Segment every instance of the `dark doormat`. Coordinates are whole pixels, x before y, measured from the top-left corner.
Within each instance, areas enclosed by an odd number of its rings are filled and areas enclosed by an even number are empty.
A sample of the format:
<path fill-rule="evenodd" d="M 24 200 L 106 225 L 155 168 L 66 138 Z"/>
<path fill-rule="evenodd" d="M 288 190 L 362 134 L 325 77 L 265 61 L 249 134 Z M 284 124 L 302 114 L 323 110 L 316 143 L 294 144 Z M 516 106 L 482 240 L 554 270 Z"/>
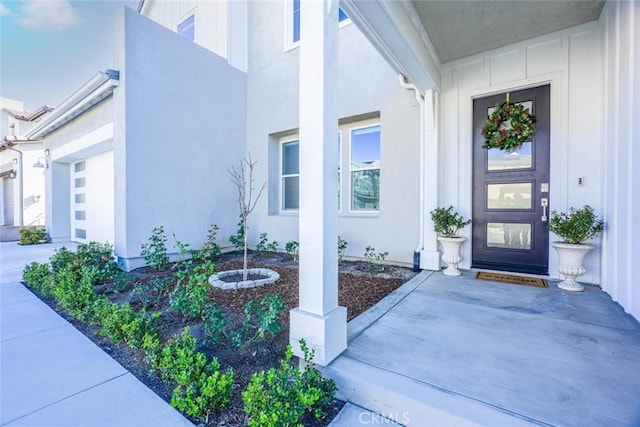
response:
<path fill-rule="evenodd" d="M 548 281 L 545 279 L 523 276 L 502 273 L 486 272 L 475 272 L 475 278 L 481 280 L 505 283 L 519 285 L 531 286 L 545 288 L 549 288 Z"/>

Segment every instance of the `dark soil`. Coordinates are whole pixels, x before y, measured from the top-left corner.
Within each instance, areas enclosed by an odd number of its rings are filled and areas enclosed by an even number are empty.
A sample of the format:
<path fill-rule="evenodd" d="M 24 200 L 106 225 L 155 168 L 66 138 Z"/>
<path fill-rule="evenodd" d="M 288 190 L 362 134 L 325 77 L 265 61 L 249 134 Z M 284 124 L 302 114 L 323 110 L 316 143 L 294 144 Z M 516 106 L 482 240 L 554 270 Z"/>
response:
<path fill-rule="evenodd" d="M 198 339 L 200 348 L 209 358 L 217 357 L 223 370 L 230 365 L 236 374 L 232 401 L 224 410 L 214 413 L 206 424 L 193 420 L 196 425 L 217 426 L 247 426 L 241 394 L 254 372 L 277 366 L 284 355 L 289 335 L 289 311 L 298 306 L 298 267 L 289 256 L 282 254 L 262 256 L 257 253 L 250 253 L 249 268 L 269 268 L 280 273 L 280 279 L 274 284 L 249 289 L 227 290 L 211 288 L 208 295 L 225 313 L 230 325 L 241 325 L 243 314 L 243 307 L 249 300 L 260 300 L 268 294 L 279 294 L 287 306 L 281 317 L 283 329 L 279 335 L 263 339 L 239 349 L 229 344 L 205 344 L 201 321 L 185 322 L 180 315 L 170 309 L 168 296 L 145 295 L 152 303 L 147 312 L 162 311 L 158 324 L 161 328 L 161 340 L 165 341 L 174 335 L 180 334 L 185 326 L 189 326 L 193 335 Z M 343 261 L 339 270 L 339 304 L 346 307 L 349 321 L 367 309 L 415 275 L 411 269 L 393 266 L 373 266 L 368 263 Z M 51 298 L 44 298 L 40 295 L 42 299 L 162 398 L 169 403 L 173 387 L 161 380 L 159 376 L 150 372 L 150 365 L 145 361 L 143 352 L 131 349 L 125 345 L 112 343 L 108 338 L 97 335 L 99 328 L 73 319 Z M 127 273 L 127 285 L 118 289 L 114 283 L 96 286 L 96 292 L 107 295 L 111 301 L 121 303 L 128 302 L 136 309 L 142 309 L 140 294 L 135 292 L 134 287 L 157 277 L 171 277 L 171 270 L 161 273 L 145 268 Z M 303 421 L 304 426 L 327 426 L 345 403 L 335 399 L 318 420 L 308 415 Z M 242 253 L 228 253 L 220 256 L 216 261 L 216 272 L 242 268 Z"/>

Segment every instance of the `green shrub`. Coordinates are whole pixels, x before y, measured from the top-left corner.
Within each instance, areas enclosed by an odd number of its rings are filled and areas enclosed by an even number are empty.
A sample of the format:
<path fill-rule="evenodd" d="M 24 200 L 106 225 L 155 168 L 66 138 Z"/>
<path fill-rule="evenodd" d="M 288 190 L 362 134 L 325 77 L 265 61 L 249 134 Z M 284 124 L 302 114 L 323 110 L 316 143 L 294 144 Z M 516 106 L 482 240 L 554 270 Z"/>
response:
<path fill-rule="evenodd" d="M 282 329 L 282 325 L 279 319 L 279 315 L 284 311 L 285 305 L 281 297 L 277 294 L 266 295 L 260 302 L 253 300 L 246 303 L 244 307 L 244 315 L 243 326 L 239 329 L 233 331 L 230 335 L 231 344 L 241 348 L 250 343 L 263 338 L 267 334 L 274 336 L 280 333 Z"/>
<path fill-rule="evenodd" d="M 208 341 L 218 345 L 221 342 L 223 338 L 228 337 L 226 330 L 227 330 L 227 322 L 222 312 L 215 303 L 210 303 L 205 306 L 203 313 L 203 327 L 205 336 Z"/>
<path fill-rule="evenodd" d="M 85 321 L 91 319 L 91 308 L 96 295 L 93 289 L 92 283 L 96 273 L 94 269 L 81 268 L 79 281 L 71 268 L 68 267 L 61 270 L 56 276 L 53 294 L 61 306 L 74 318 Z"/>
<path fill-rule="evenodd" d="M 160 360 L 163 348 L 157 335 L 145 334 L 142 341 L 142 350 L 144 351 L 146 360 L 151 366 L 153 370 L 158 369 L 160 364 Z"/>
<path fill-rule="evenodd" d="M 194 252 L 194 257 L 199 260 L 204 261 L 208 260 L 212 260 L 220 255 L 221 251 L 219 246 L 216 242 L 216 237 L 219 227 L 215 224 L 210 226 L 207 234 L 207 238 L 201 250 Z"/>
<path fill-rule="evenodd" d="M 192 260 L 184 261 L 184 266 L 180 268 L 176 274 L 178 281 L 175 289 L 170 298 L 170 302 L 171 308 L 180 312 L 184 318 L 192 320 L 201 316 L 208 301 L 207 292 L 211 288 L 208 280 L 211 275 L 215 273 L 215 265 L 210 261 L 205 261 L 203 264 L 192 266 Z"/>
<path fill-rule="evenodd" d="M 285 246 L 285 252 L 293 258 L 294 262 L 298 263 L 299 261 L 299 243 L 296 241 L 291 241 L 287 242 Z"/>
<path fill-rule="evenodd" d="M 156 321 L 160 317 L 160 313 L 154 313 L 149 317 L 144 310 L 139 314 L 132 309 L 128 303 L 121 304 L 113 303 L 108 306 L 101 308 L 100 321 L 102 328 L 99 332 L 100 335 L 106 336 L 114 343 L 123 342 L 129 346 L 138 349 L 142 348 L 145 336 L 159 336 L 159 331 L 156 325 Z"/>
<path fill-rule="evenodd" d="M 149 243 L 141 244 L 141 256 L 143 256 L 147 265 L 160 271 L 165 269 L 169 263 L 169 259 L 167 253 L 166 244 L 167 238 L 165 234 L 163 226 L 153 228 L 151 236 L 148 238 Z"/>
<path fill-rule="evenodd" d="M 76 249 L 75 258 L 75 263 L 80 266 L 91 268 L 95 269 L 96 273 L 95 280 L 95 284 L 103 283 L 116 277 L 121 271 L 114 258 L 113 246 L 108 243 L 100 243 L 93 241 L 86 244 L 79 244 Z"/>
<path fill-rule="evenodd" d="M 172 394 L 171 405 L 192 417 L 207 420 L 210 413 L 214 410 L 225 406 L 229 402 L 231 395 L 234 375 L 231 369 L 221 372 L 219 362 L 214 358 L 209 364 L 204 353 L 196 352 L 196 339 L 191 335 L 189 327 L 185 327 L 181 335 L 171 339 L 162 347 L 157 338 L 148 335 L 144 337 L 142 346 L 153 368 L 158 370 L 163 380 L 178 383 Z"/>
<path fill-rule="evenodd" d="M 173 281 L 172 277 L 166 276 L 168 277 L 154 277 L 147 281 L 140 281 L 136 282 L 133 288 L 132 296 L 139 301 L 143 308 L 147 309 L 159 302 L 158 295 L 165 295 L 169 294 Z"/>
<path fill-rule="evenodd" d="M 312 365 L 314 352 L 308 348 L 302 339 L 300 343 L 304 354 L 304 360 L 307 367 L 303 372 L 297 367 L 292 366 L 291 360 L 293 355 L 290 344 L 286 348 L 285 356 L 278 368 L 271 368 L 266 373 L 262 371 L 254 374 L 242 395 L 245 413 L 249 416 L 249 425 L 253 427 L 270 427 L 301 426 L 300 421 L 304 414 L 308 411 L 318 418 L 321 414 L 322 408 L 332 400 L 337 389 L 333 380 L 323 378 L 321 374 Z"/>
<path fill-rule="evenodd" d="M 234 374 L 232 369 L 228 367 L 225 373 L 221 372 L 218 360 L 214 357 L 210 363 L 206 365 L 206 358 L 200 357 L 195 359 L 197 364 L 188 377 L 177 377 L 178 384 L 172 392 L 171 405 L 189 416 L 199 419 L 203 419 L 207 422 L 210 414 L 215 410 L 224 407 L 229 403 L 233 388 Z M 201 352 L 197 354 L 204 356 Z"/>
<path fill-rule="evenodd" d="M 444 237 L 452 237 L 457 235 L 458 230 L 473 222 L 471 219 L 466 219 L 457 212 L 453 211 L 453 206 L 446 207 L 448 208 L 438 207 L 430 212 L 434 227 L 434 231 Z"/>
<path fill-rule="evenodd" d="M 22 245 L 30 245 L 46 243 L 48 242 L 49 238 L 45 229 L 41 227 L 31 226 L 27 226 L 29 227 L 24 227 L 19 230 L 20 237 L 19 244 Z"/>
<path fill-rule="evenodd" d="M 277 241 L 268 242 L 267 232 L 260 234 L 259 241 L 256 246 L 256 248 L 259 252 L 261 256 L 265 256 L 273 252 L 277 252 L 278 245 Z"/>
<path fill-rule="evenodd" d="M 367 261 L 372 268 L 379 268 L 384 269 L 381 265 L 385 260 L 388 255 L 388 251 L 382 252 L 375 252 L 375 248 L 371 246 L 367 246 L 365 251 L 364 256 Z"/>
<path fill-rule="evenodd" d="M 162 348 L 152 364 L 153 368 L 158 370 L 162 378 L 166 381 L 175 381 L 178 376 L 182 378 L 187 377 L 191 374 L 192 367 L 197 364 L 196 359 L 204 356 L 204 354 L 196 352 L 196 339 L 191 335 L 189 327 L 185 327 L 180 335 L 169 339 Z M 143 342 L 143 349 L 148 348 L 153 348 L 152 340 L 147 339 L 146 347 Z"/>
<path fill-rule="evenodd" d="M 87 320 L 92 324 L 101 324 L 103 319 L 110 314 L 113 309 L 114 303 L 110 302 L 106 296 L 98 295 L 92 302 L 88 312 Z"/>
<path fill-rule="evenodd" d="M 347 241 L 338 236 L 338 263 L 341 264 L 343 260 L 348 243 Z"/>
<path fill-rule="evenodd" d="M 548 229 L 550 231 L 562 238 L 565 243 L 576 244 L 580 244 L 598 234 L 604 230 L 604 224 L 603 220 L 595 216 L 593 208 L 585 204 L 581 209 L 570 208 L 569 213 L 552 211 Z"/>
<path fill-rule="evenodd" d="M 76 258 L 74 252 L 70 251 L 65 247 L 62 247 L 55 250 L 54 253 L 50 258 L 49 262 L 53 273 L 57 274 L 64 269 L 69 268 L 75 268 L 75 262 Z"/>
<path fill-rule="evenodd" d="M 238 229 L 235 235 L 229 236 L 229 240 L 232 244 L 237 250 L 243 250 L 245 245 L 244 241 L 245 231 L 242 216 L 241 214 L 240 219 L 238 225 Z"/>
<path fill-rule="evenodd" d="M 172 284 L 174 283 L 174 279 L 171 277 L 155 277 L 150 280 L 149 283 L 153 290 L 161 295 L 168 295 L 172 289 Z"/>
<path fill-rule="evenodd" d="M 31 264 L 27 265 L 23 271 L 23 278 L 27 285 L 36 289 L 41 292 L 45 296 L 50 296 L 53 294 L 54 284 L 54 276 L 48 264 L 44 264 L 33 262 Z"/>

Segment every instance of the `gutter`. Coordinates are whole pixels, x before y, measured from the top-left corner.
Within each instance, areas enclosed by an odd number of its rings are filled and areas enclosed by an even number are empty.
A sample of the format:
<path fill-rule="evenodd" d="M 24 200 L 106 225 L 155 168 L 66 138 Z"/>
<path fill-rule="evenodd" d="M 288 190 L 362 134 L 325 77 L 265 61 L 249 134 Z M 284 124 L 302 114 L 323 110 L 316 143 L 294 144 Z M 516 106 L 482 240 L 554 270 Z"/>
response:
<path fill-rule="evenodd" d="M 398 76 L 400 87 L 413 90 L 417 101 L 419 105 L 420 117 L 419 148 L 420 163 L 419 168 L 420 179 L 419 188 L 419 243 L 414 251 L 413 260 L 413 271 L 420 271 L 420 253 L 424 248 L 424 225 L 425 221 L 424 200 L 424 178 L 425 174 L 424 169 L 425 137 L 425 100 L 422 94 L 414 84 L 408 83 L 404 75 L 400 74 Z"/>
<path fill-rule="evenodd" d="M 112 93 L 114 88 L 118 86 L 119 82 L 119 71 L 109 69 L 104 72 L 99 72 L 90 80 L 66 99 L 48 116 L 40 123 L 25 134 L 27 139 L 41 138 L 53 132 L 103 100 Z"/>

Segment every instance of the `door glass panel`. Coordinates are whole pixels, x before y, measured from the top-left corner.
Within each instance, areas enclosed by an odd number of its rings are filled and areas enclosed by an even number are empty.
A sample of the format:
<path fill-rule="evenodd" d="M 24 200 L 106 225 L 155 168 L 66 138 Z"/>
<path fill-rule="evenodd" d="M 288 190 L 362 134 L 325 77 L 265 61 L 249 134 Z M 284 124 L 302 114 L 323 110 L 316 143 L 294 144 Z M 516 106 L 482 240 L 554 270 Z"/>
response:
<path fill-rule="evenodd" d="M 499 184 L 491 184 L 487 185 L 487 209 L 523 209 L 530 210 L 532 207 L 532 183 L 501 183 Z"/>
<path fill-rule="evenodd" d="M 81 172 L 86 170 L 86 161 L 82 161 L 74 164 L 74 170 L 77 174 L 77 172 Z"/>
<path fill-rule="evenodd" d="M 491 171 L 500 170 L 527 169 L 531 169 L 533 164 L 532 151 L 533 143 L 529 141 L 523 144 L 520 148 L 512 152 L 507 152 L 493 148 L 487 150 L 487 170 Z"/>
<path fill-rule="evenodd" d="M 531 223 L 507 223 L 489 222 L 486 226 L 487 246 L 494 248 L 516 249 L 527 250 L 531 249 Z"/>
<path fill-rule="evenodd" d="M 532 168 L 532 144 L 530 141 L 524 143 L 520 148 L 512 152 L 506 152 L 502 150 L 495 149 L 489 149 L 487 159 L 487 171 L 498 170 L 525 169 Z M 533 104 L 532 101 L 524 101 L 516 104 L 522 105 L 532 113 Z M 494 111 L 495 107 L 489 107 L 487 113 L 487 117 Z M 506 122 L 506 128 L 510 128 L 510 124 Z"/>
<path fill-rule="evenodd" d="M 80 229 L 76 228 L 75 231 L 75 237 L 81 239 L 86 239 L 86 230 L 84 229 Z"/>

